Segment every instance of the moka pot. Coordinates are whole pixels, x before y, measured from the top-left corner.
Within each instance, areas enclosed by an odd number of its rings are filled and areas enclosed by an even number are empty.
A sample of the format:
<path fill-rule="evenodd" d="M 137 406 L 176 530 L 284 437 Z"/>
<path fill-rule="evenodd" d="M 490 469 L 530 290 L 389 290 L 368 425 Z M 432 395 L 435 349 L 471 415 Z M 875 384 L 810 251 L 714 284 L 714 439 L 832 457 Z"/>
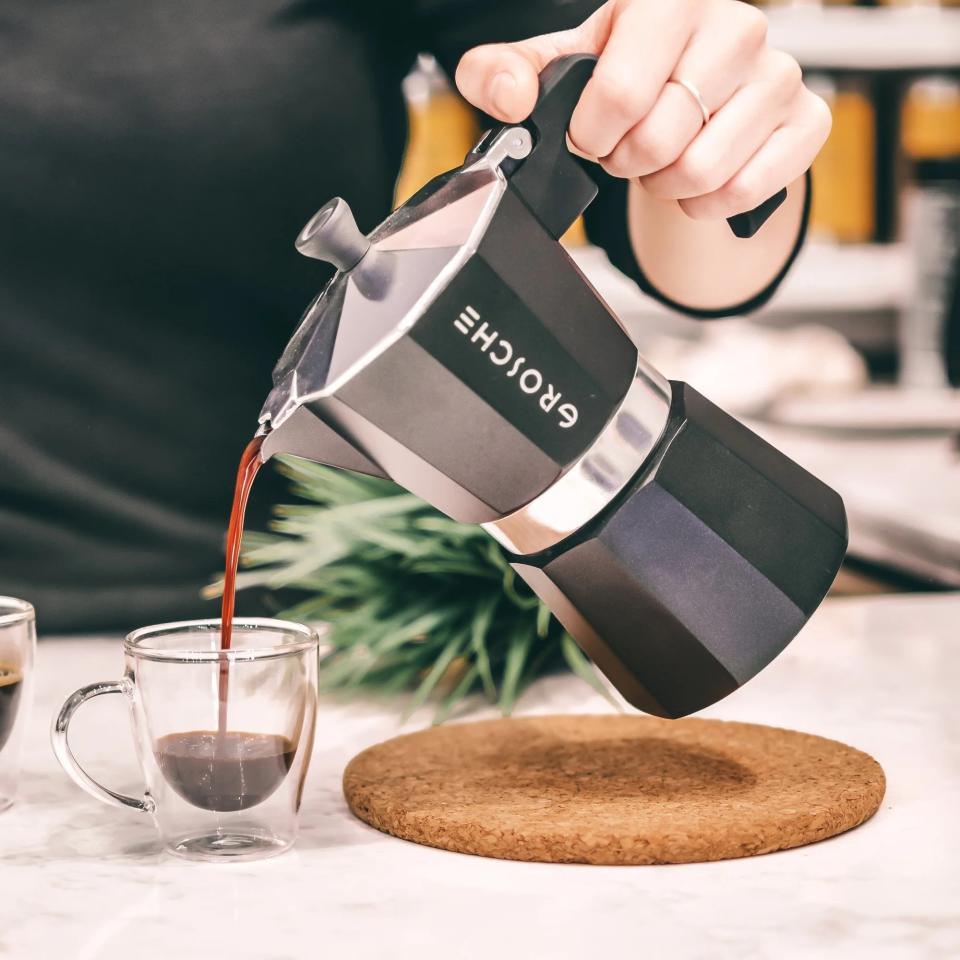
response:
<path fill-rule="evenodd" d="M 788 644 L 819 605 L 839 567 L 848 541 L 843 503 L 836 493 L 684 383 L 669 381 L 645 361 L 622 326 L 558 241 L 597 193 L 589 163 L 569 153 L 565 137 L 569 119 L 596 61 L 580 55 L 557 59 L 542 72 L 538 103 L 527 122 L 488 131 L 460 167 L 433 180 L 364 237 L 343 200 L 331 200 L 311 219 L 296 242 L 301 253 L 334 263 L 338 271 L 309 307 L 274 372 L 274 387 L 261 411 L 262 457 L 286 453 L 393 480 L 456 520 L 480 524 L 510 553 L 511 564 L 630 703 L 660 717 L 681 717 L 723 698 L 756 674 Z M 783 193 L 730 223 L 737 236 L 752 236 L 784 198 Z"/>

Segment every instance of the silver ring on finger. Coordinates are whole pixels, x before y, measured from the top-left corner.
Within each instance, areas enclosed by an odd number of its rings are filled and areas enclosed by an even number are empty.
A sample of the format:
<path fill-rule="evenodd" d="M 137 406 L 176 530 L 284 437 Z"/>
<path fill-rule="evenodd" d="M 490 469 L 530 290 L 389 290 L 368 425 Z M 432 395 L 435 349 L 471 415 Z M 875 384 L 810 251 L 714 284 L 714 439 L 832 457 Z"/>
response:
<path fill-rule="evenodd" d="M 691 96 L 695 102 L 701 114 L 704 126 L 708 123 L 711 117 L 711 112 L 706 104 L 700 91 L 697 86 L 688 80 L 677 78 L 672 78 L 672 82 L 684 88 Z"/>

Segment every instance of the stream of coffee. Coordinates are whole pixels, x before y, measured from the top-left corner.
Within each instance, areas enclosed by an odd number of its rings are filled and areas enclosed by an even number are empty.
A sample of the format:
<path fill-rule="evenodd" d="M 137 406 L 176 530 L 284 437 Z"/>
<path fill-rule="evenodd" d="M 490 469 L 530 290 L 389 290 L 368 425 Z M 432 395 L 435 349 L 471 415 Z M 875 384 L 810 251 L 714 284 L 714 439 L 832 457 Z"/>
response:
<path fill-rule="evenodd" d="M 236 577 L 238 568 L 246 508 L 252 485 L 262 463 L 260 452 L 264 437 L 260 436 L 250 441 L 245 448 L 241 457 L 235 483 L 234 494 L 226 541 L 226 554 L 221 617 L 221 649 L 230 649 L 232 636 L 232 624 L 235 607 Z"/>
<path fill-rule="evenodd" d="M 226 541 L 226 554 L 221 616 L 221 650 L 231 649 L 232 631 L 235 604 L 236 581 L 246 508 L 253 482 L 261 465 L 260 450 L 264 437 L 256 437 L 247 444 L 241 457 L 237 473 Z M 229 664 L 225 659 L 220 666 L 218 690 L 219 707 L 218 718 L 218 733 L 222 735 L 226 732 Z"/>
<path fill-rule="evenodd" d="M 230 664 L 225 658 L 218 667 L 218 717 L 216 730 L 197 730 L 161 736 L 154 744 L 154 755 L 167 782 L 176 793 L 193 806 L 220 814 L 244 810 L 268 799 L 282 782 L 291 768 L 296 750 L 287 736 L 227 729 L 230 679 Z M 253 482 L 261 465 L 260 450 L 264 438 L 256 436 L 244 449 L 238 468 L 227 535 L 220 632 L 220 649 L 231 649 L 237 573 L 246 508 Z M 4 700 L 0 695 L 0 724 L 2 728 Z M 6 684 L 12 690 L 12 681 Z"/>

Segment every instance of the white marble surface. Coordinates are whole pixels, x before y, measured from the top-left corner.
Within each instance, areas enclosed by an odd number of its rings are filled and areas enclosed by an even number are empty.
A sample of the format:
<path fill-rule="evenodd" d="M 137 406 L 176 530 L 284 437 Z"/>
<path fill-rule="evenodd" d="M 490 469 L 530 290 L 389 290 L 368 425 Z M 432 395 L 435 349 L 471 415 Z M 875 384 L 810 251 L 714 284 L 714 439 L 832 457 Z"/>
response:
<path fill-rule="evenodd" d="M 840 739 L 872 753 L 886 768 L 889 792 L 878 815 L 860 829 L 814 846 L 752 859 L 700 865 L 626 868 L 546 865 L 490 861 L 423 848 L 382 835 L 351 818 L 340 795 L 339 774 L 353 752 L 396 731 L 397 703 L 324 703 L 298 847 L 286 856 L 256 864 L 189 864 L 161 854 L 148 818 L 100 805 L 73 786 L 57 767 L 47 744 L 47 724 L 56 703 L 79 684 L 117 676 L 122 662 L 117 640 L 42 641 L 21 803 L 0 819 L 0 957 L 22 960 L 86 960 L 355 958 L 552 958 L 609 956 L 718 958 L 960 958 L 960 599 L 959 595 L 829 601 L 790 650 L 756 680 L 707 714 L 788 726 Z M 123 704 L 103 697 L 78 714 L 73 745 L 92 771 L 111 784 L 135 790 L 138 781 Z M 611 708 L 572 677 L 540 682 L 520 703 L 527 712 L 600 712 Z"/>

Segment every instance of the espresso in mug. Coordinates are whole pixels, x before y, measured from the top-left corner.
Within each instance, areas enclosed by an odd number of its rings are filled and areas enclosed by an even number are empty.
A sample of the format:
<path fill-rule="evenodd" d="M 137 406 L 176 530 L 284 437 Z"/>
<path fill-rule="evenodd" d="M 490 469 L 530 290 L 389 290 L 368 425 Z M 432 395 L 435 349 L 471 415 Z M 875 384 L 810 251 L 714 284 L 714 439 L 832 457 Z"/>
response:
<path fill-rule="evenodd" d="M 6 745 L 15 724 L 23 686 L 23 675 L 19 669 L 10 665 L 0 664 L 0 751 Z"/>
<path fill-rule="evenodd" d="M 168 784 L 183 799 L 195 806 L 209 811 L 232 812 L 254 807 L 272 795 L 284 780 L 293 763 L 296 747 L 288 738 L 280 735 L 227 731 L 194 731 L 165 735 L 156 742 L 154 753 L 161 771 Z"/>

